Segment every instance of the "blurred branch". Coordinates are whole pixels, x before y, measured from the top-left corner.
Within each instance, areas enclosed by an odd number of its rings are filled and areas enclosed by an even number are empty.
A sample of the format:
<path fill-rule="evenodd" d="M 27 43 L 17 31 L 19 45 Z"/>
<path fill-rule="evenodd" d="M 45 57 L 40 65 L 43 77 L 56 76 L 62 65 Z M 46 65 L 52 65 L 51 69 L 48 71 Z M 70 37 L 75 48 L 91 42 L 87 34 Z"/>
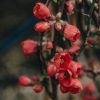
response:
<path fill-rule="evenodd" d="M 100 75 L 100 71 L 96 72 L 92 71 L 94 70 L 88 69 L 84 69 L 83 68 L 84 72 L 89 73 L 91 73 L 95 79 L 98 75 Z"/>

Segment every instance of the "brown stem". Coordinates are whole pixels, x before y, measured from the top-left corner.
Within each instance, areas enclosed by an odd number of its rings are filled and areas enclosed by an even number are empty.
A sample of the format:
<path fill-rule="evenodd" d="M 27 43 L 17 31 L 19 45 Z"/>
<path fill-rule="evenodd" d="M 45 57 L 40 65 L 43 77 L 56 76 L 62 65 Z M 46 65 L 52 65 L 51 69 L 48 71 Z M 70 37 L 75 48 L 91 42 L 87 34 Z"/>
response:
<path fill-rule="evenodd" d="M 47 0 L 45 4 L 46 4 L 48 7 L 51 0 Z"/>
<path fill-rule="evenodd" d="M 57 83 L 55 77 L 54 77 L 52 78 L 51 78 L 52 90 L 52 100 L 57 100 Z"/>
<path fill-rule="evenodd" d="M 42 40 L 44 35 L 43 32 L 40 36 L 40 53 L 42 64 L 43 75 L 47 74 L 46 73 L 46 67 L 47 69 L 46 61 L 43 55 L 42 48 Z M 49 97 L 52 98 L 52 94 L 48 87 L 48 79 L 46 78 L 43 79 L 43 85 L 44 83 L 45 90 Z"/>
<path fill-rule="evenodd" d="M 81 46 L 80 51 L 78 55 L 79 57 L 80 55 L 83 51 L 84 49 L 85 51 L 86 43 L 86 39 L 90 34 L 91 20 L 92 22 L 92 15 L 94 10 L 94 6 L 95 0 L 94 0 L 92 4 L 89 12 L 88 21 L 88 25 L 86 33 L 87 33 L 87 34 L 84 41 L 83 40 L 83 45 Z"/>
<path fill-rule="evenodd" d="M 88 69 L 84 69 L 84 72 L 89 73 L 91 73 L 95 79 L 98 75 L 100 75 L 100 71 L 96 72 L 92 71 L 94 70 Z"/>
<path fill-rule="evenodd" d="M 54 26 L 52 26 L 52 30 L 51 31 L 53 44 L 53 48 L 51 52 L 51 58 L 55 55 L 56 49 L 57 35 L 55 29 L 54 31 Z M 55 77 L 53 77 L 51 78 L 52 92 L 52 100 L 57 100 L 57 81 Z M 59 6 L 58 13 L 56 14 L 60 13 L 60 17 L 59 15 L 60 19 L 63 13 L 64 6 L 65 2 L 65 0 L 59 0 L 58 3 L 59 1 Z"/>

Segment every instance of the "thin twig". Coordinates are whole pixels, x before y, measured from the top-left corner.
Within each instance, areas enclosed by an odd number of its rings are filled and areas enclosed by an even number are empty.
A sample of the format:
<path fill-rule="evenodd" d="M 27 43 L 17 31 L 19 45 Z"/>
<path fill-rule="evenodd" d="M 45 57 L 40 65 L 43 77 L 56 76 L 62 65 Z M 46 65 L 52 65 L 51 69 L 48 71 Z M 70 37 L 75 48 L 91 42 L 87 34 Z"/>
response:
<path fill-rule="evenodd" d="M 49 6 L 49 4 L 51 0 L 47 0 L 45 4 L 47 6 Z"/>
<path fill-rule="evenodd" d="M 82 51 L 83 53 L 84 48 L 85 50 L 86 44 L 86 39 L 90 34 L 90 30 L 92 18 L 92 12 L 93 14 L 95 0 L 94 0 L 90 9 L 88 19 L 88 25 L 86 33 L 87 31 L 87 35 L 84 41 L 82 47 L 81 45 L 80 51 L 78 55 L 79 57 Z"/>

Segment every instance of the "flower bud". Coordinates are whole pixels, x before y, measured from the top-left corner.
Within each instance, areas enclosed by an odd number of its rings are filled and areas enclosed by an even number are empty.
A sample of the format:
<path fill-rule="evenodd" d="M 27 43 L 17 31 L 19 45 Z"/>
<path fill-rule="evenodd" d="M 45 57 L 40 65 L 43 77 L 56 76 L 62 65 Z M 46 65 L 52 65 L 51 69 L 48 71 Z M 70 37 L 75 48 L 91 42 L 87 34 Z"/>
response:
<path fill-rule="evenodd" d="M 54 76 L 55 75 L 57 70 L 56 66 L 52 63 L 49 62 L 47 66 L 47 72 L 50 77 Z"/>
<path fill-rule="evenodd" d="M 33 75 L 32 78 L 33 83 L 34 82 L 38 82 L 39 81 L 39 77 L 37 75 Z"/>
<path fill-rule="evenodd" d="M 64 34 L 65 38 L 66 38 L 71 41 L 74 42 L 80 37 L 80 32 L 78 28 L 72 25 L 68 24 L 67 24 L 64 29 Z"/>
<path fill-rule="evenodd" d="M 77 79 L 72 78 L 72 86 L 71 86 L 69 91 L 74 94 L 79 93 L 83 90 L 83 87 L 80 81 Z"/>
<path fill-rule="evenodd" d="M 72 1 L 70 0 L 66 2 L 66 6 L 67 12 L 70 16 L 71 15 L 74 9 L 74 5 Z"/>
<path fill-rule="evenodd" d="M 43 90 L 43 86 L 39 85 L 35 85 L 33 88 L 33 91 L 37 93 L 39 93 Z"/>
<path fill-rule="evenodd" d="M 95 39 L 91 37 L 87 37 L 87 43 L 91 43 L 90 44 L 96 41 L 95 40 Z"/>
<path fill-rule="evenodd" d="M 94 84 L 92 83 L 88 83 L 85 88 L 84 91 L 85 93 L 89 93 L 96 92 L 96 88 Z"/>
<path fill-rule="evenodd" d="M 38 22 L 35 26 L 35 31 L 38 32 L 44 32 L 50 29 L 50 26 L 48 22 L 42 21 L 43 22 Z"/>
<path fill-rule="evenodd" d="M 95 85 L 92 83 L 88 83 L 84 89 L 83 94 L 82 100 L 97 100 L 97 93 Z"/>
<path fill-rule="evenodd" d="M 28 77 L 24 75 L 22 76 L 20 76 L 19 79 L 19 84 L 22 86 L 30 86 L 32 84 L 32 80 Z"/>
<path fill-rule="evenodd" d="M 38 43 L 36 41 L 29 39 L 28 40 L 22 41 L 21 46 L 25 56 L 27 56 L 31 55 L 31 54 L 36 52 L 37 45 Z"/>
<path fill-rule="evenodd" d="M 53 45 L 51 41 L 48 41 L 46 45 L 47 50 L 48 49 L 52 49 L 53 47 Z"/>
<path fill-rule="evenodd" d="M 47 8 L 47 6 L 42 3 L 38 2 L 40 3 L 37 3 L 33 9 L 33 13 L 35 16 L 36 17 L 40 19 L 43 19 L 51 16 L 50 10 Z"/>

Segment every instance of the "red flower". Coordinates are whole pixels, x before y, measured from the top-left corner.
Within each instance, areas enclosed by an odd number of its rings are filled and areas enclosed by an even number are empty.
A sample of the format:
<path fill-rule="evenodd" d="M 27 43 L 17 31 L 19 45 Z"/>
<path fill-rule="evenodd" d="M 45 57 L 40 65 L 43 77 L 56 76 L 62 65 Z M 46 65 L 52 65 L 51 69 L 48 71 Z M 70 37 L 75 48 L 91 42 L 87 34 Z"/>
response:
<path fill-rule="evenodd" d="M 77 40 L 80 36 L 80 32 L 78 28 L 72 25 L 68 24 L 67 24 L 64 29 L 64 36 L 69 40 L 73 42 Z"/>
<path fill-rule="evenodd" d="M 33 83 L 34 82 L 38 82 L 39 81 L 39 77 L 37 75 L 33 75 L 32 78 Z"/>
<path fill-rule="evenodd" d="M 74 5 L 72 1 L 70 0 L 66 2 L 66 6 L 67 12 L 68 14 L 72 14 L 72 13 L 74 9 Z"/>
<path fill-rule="evenodd" d="M 87 42 L 91 44 L 91 43 L 95 42 L 95 39 L 91 37 L 87 37 Z"/>
<path fill-rule="evenodd" d="M 57 31 L 61 31 L 62 30 L 62 26 L 60 22 L 56 22 L 55 24 L 55 28 Z"/>
<path fill-rule="evenodd" d="M 32 80 L 28 77 L 24 75 L 22 76 L 20 76 L 19 79 L 19 84 L 22 86 L 28 86 L 32 85 Z"/>
<path fill-rule="evenodd" d="M 85 88 L 84 88 L 82 100 L 97 100 L 97 93 L 95 85 L 92 83 L 88 83 L 88 86 L 87 84 Z"/>
<path fill-rule="evenodd" d="M 47 72 L 50 77 L 54 76 L 55 75 L 57 70 L 56 66 L 52 63 L 49 62 L 47 66 Z"/>
<path fill-rule="evenodd" d="M 54 56 L 54 64 L 55 64 L 57 68 L 64 68 L 69 65 L 70 61 L 71 61 L 71 57 L 69 53 L 61 52 L 62 53 L 58 53 L 58 54 Z"/>
<path fill-rule="evenodd" d="M 57 77 L 58 81 L 59 81 L 60 85 L 68 89 L 70 88 L 72 84 L 71 81 L 72 73 L 71 72 L 67 70 L 68 71 L 62 72 L 60 72 Z"/>
<path fill-rule="evenodd" d="M 35 26 L 35 31 L 38 32 L 42 32 L 46 31 L 50 29 L 50 26 L 48 22 L 42 21 L 43 22 L 38 22 Z"/>
<path fill-rule="evenodd" d="M 39 93 L 43 90 L 43 86 L 39 85 L 35 85 L 33 88 L 33 91 L 37 93 Z"/>
<path fill-rule="evenodd" d="M 60 90 L 62 93 L 66 93 L 69 92 L 69 89 L 67 89 L 61 85 L 60 86 Z"/>
<path fill-rule="evenodd" d="M 85 88 L 84 91 L 86 94 L 90 93 L 94 92 L 92 93 L 96 92 L 96 88 L 94 84 L 93 83 L 89 83 Z"/>
<path fill-rule="evenodd" d="M 51 41 L 48 41 L 46 45 L 47 50 L 48 49 L 52 49 L 53 47 L 53 45 Z"/>
<path fill-rule="evenodd" d="M 76 78 L 72 78 L 71 73 L 72 72 L 67 73 L 69 72 L 65 73 L 67 72 L 62 73 L 64 72 L 60 73 L 59 73 L 57 78 L 60 84 L 60 88 L 61 92 L 66 93 L 66 92 L 77 93 L 81 92 L 83 89 L 81 82 L 77 79 Z"/>
<path fill-rule="evenodd" d="M 80 47 L 77 45 L 73 45 L 72 47 L 68 48 L 68 52 L 73 53 L 77 53 L 75 52 L 79 51 Z"/>
<path fill-rule="evenodd" d="M 71 86 L 69 91 L 74 94 L 81 92 L 83 89 L 83 87 L 81 83 L 78 79 L 74 78 L 71 79 L 72 83 L 71 81 L 72 85 L 73 86 Z"/>
<path fill-rule="evenodd" d="M 54 59 L 54 63 L 57 67 L 58 68 L 57 71 L 58 73 L 57 78 L 60 84 L 60 90 L 64 93 L 68 92 L 68 91 L 72 93 L 78 93 L 83 89 L 82 85 L 78 79 L 76 79 L 76 75 L 80 74 L 79 73 L 79 71 L 82 67 L 82 65 L 77 62 L 73 61 L 71 58 L 70 54 L 63 52 L 61 53 L 57 53 L 59 54 L 55 55 Z"/>
<path fill-rule="evenodd" d="M 74 77 L 77 75 L 78 75 L 78 70 L 81 69 L 82 69 L 82 65 L 80 63 L 73 61 L 72 60 L 67 68 L 68 69 L 72 72 Z"/>
<path fill-rule="evenodd" d="M 37 3 L 33 9 L 33 13 L 37 18 L 42 19 L 52 16 L 51 15 L 50 11 L 47 7 L 47 6 L 42 3 L 38 2 L 40 3 Z"/>
<path fill-rule="evenodd" d="M 21 46 L 22 46 L 22 50 L 23 50 L 25 56 L 27 56 L 31 55 L 31 54 L 36 52 L 37 44 L 37 42 L 33 40 L 29 39 L 28 40 L 22 41 Z"/>
<path fill-rule="evenodd" d="M 66 80 L 68 77 L 68 80 L 71 76 L 72 78 L 72 73 L 68 70 L 66 71 L 59 71 L 58 76 L 57 74 L 57 78 L 60 84 L 61 82 L 62 84 L 62 80 Z"/>

